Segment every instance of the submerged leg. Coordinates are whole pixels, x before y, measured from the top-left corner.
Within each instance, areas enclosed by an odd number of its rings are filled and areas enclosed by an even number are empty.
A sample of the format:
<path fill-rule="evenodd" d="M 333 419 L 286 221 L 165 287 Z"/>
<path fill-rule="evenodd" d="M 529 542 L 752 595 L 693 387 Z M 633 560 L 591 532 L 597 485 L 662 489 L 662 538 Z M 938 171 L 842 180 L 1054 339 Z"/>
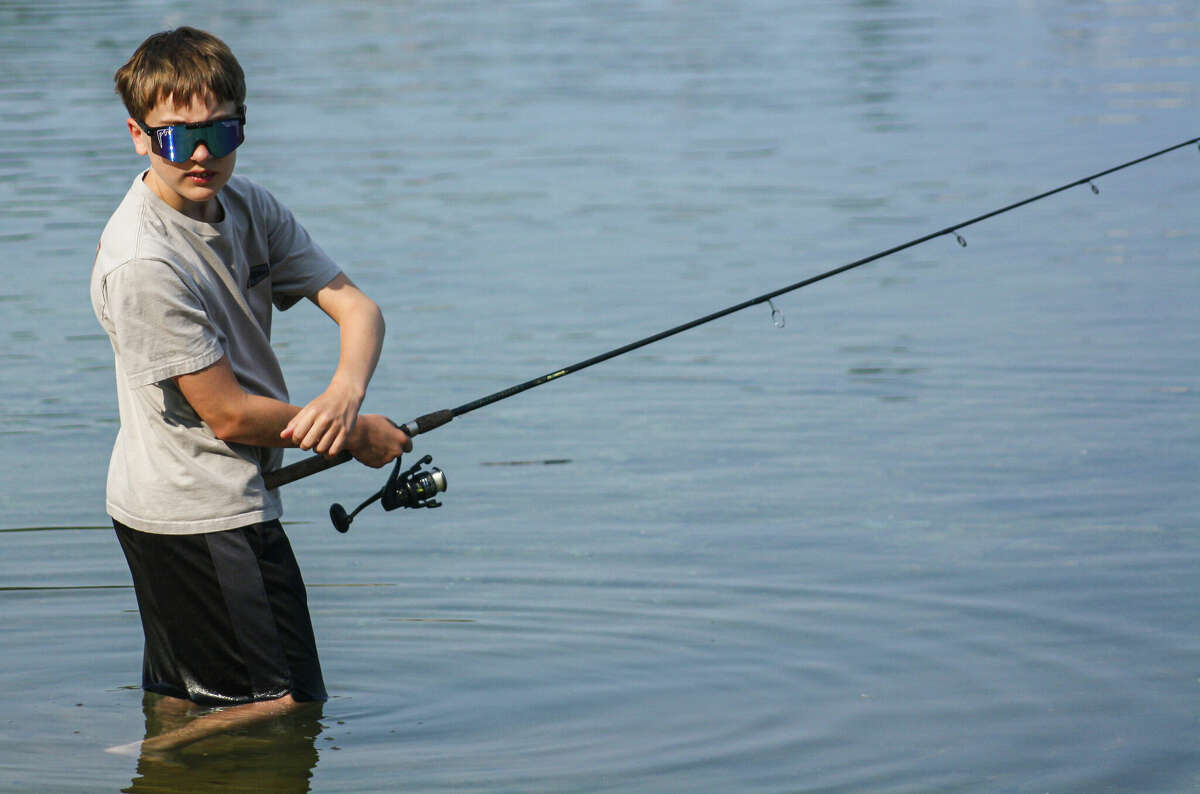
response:
<path fill-rule="evenodd" d="M 133 756 L 166 752 L 177 749 L 217 734 L 237 730 L 293 711 L 306 705 L 289 695 L 277 699 L 253 702 L 224 708 L 206 713 L 178 727 L 140 741 L 106 748 L 106 752 Z M 188 702 L 173 698 L 163 698 L 167 703 L 174 701 L 184 705 L 176 707 L 179 711 L 186 710 Z"/>

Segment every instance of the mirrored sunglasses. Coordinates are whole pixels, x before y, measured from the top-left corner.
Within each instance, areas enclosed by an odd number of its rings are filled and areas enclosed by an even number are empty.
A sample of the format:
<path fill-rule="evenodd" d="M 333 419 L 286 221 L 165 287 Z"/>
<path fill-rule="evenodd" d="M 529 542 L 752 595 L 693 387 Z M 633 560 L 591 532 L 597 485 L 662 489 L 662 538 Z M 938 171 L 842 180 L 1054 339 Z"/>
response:
<path fill-rule="evenodd" d="M 174 163 L 183 163 L 190 159 L 197 145 L 203 142 L 212 156 L 219 158 L 231 154 L 244 140 L 245 112 L 241 107 L 237 117 L 190 124 L 183 123 L 157 127 L 149 127 L 139 120 L 138 125 L 150 137 L 151 151 Z"/>

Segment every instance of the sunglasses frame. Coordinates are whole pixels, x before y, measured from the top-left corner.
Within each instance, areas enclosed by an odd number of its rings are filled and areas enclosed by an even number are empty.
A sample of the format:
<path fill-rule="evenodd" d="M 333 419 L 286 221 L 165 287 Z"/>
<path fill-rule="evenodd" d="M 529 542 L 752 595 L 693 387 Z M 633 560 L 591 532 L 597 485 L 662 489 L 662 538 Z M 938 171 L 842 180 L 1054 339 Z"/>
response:
<path fill-rule="evenodd" d="M 236 150 L 245 140 L 246 109 L 244 105 L 238 107 L 235 116 L 195 123 L 178 123 L 154 127 L 150 127 L 140 120 L 136 122 L 149 139 L 152 152 L 174 163 L 183 163 L 190 159 L 196 148 L 202 141 L 214 157 L 224 157 Z M 186 130 L 208 129 L 230 121 L 239 121 L 239 140 L 227 151 L 220 155 L 212 151 L 212 147 L 206 136 L 197 136 L 190 150 L 178 160 L 166 153 L 160 142 L 160 131 L 183 127 Z M 171 153 L 177 153 L 176 147 L 170 145 Z M 175 133 L 171 133 L 171 140 L 175 138 Z"/>

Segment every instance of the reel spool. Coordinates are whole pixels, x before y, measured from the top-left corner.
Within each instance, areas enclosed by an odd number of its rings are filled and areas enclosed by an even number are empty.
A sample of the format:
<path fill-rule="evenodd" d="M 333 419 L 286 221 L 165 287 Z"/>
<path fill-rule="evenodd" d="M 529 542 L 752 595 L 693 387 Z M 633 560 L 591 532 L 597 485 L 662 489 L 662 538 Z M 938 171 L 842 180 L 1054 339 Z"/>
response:
<path fill-rule="evenodd" d="M 380 501 L 385 511 L 390 511 L 399 508 L 434 508 L 442 506 L 436 499 L 437 495 L 447 490 L 447 481 L 444 472 L 435 466 L 425 471 L 422 467 L 432 463 L 432 456 L 427 454 L 406 470 L 401 471 L 401 460 L 397 459 L 392 471 L 383 487 L 348 514 L 340 503 L 331 504 L 329 515 L 336 530 L 346 534 L 355 516 L 366 507 L 376 501 Z"/>

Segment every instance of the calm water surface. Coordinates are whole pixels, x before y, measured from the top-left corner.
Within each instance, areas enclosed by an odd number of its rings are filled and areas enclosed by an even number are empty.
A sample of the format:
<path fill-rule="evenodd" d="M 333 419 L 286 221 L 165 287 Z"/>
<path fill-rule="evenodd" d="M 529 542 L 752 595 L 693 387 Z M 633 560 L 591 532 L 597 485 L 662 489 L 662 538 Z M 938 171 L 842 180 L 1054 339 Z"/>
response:
<path fill-rule="evenodd" d="M 329 502 L 357 503 L 381 484 L 382 474 L 348 466 L 288 487 L 286 519 L 305 572 L 331 698 L 320 713 L 196 745 L 165 764 L 111 756 L 103 748 L 143 737 L 139 625 L 127 571 L 103 512 L 104 469 L 116 426 L 110 350 L 90 311 L 86 283 L 99 230 L 138 171 L 110 74 L 149 32 L 184 23 L 210 28 L 231 43 L 249 74 L 249 126 L 238 169 L 273 189 L 389 315 L 389 341 L 367 405 L 400 419 L 457 404 L 1196 135 L 1200 10 L 1191 2 L 904 2 L 322 2 L 93 2 L 0 2 L 0 245 L 8 276 L 0 287 L 0 457 L 4 462 L 0 528 L 0 790 L 18 792 L 178 791 L 451 792 L 1174 792 L 1200 790 L 1200 352 L 1199 153 L 1183 150 L 966 230 L 965 249 L 948 236 L 775 301 L 787 325 L 754 308 L 472 414 L 419 440 L 452 483 L 441 511 L 364 512 L 346 537 L 326 525 Z M 296 400 L 321 389 L 337 355 L 327 321 L 309 306 L 279 316 L 276 337 Z"/>

